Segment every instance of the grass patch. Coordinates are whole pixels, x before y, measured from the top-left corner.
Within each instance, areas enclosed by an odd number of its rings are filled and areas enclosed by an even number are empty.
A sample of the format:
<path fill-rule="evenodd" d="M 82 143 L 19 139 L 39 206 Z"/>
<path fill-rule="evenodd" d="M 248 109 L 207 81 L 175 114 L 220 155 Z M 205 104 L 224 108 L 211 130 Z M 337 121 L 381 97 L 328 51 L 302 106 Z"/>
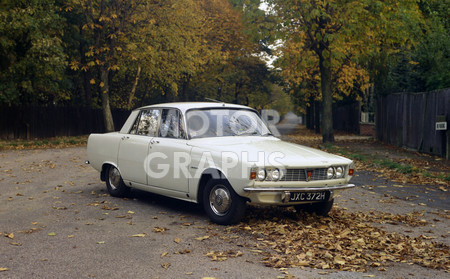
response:
<path fill-rule="evenodd" d="M 436 176 L 436 178 L 441 179 L 446 181 L 450 181 L 450 175 L 438 174 L 440 175 Z"/>
<path fill-rule="evenodd" d="M 19 140 L 0 141 L 0 150 L 4 149 L 9 150 L 31 149 L 54 148 L 60 148 L 86 145 L 88 136 L 86 134 L 85 136 L 67 137 L 58 137 L 46 139 Z"/>
<path fill-rule="evenodd" d="M 354 154 L 350 154 L 349 158 L 353 160 L 358 160 L 363 162 L 367 162 L 369 160 L 367 156 L 361 154 L 355 153 Z"/>
<path fill-rule="evenodd" d="M 324 149 L 329 150 L 331 151 L 336 149 L 337 147 L 330 143 L 324 143 L 323 146 Z"/>
<path fill-rule="evenodd" d="M 382 160 L 374 160 L 374 164 L 382 166 L 387 168 L 396 170 L 404 174 L 412 173 L 412 172 L 414 169 L 413 165 L 412 167 L 411 165 L 398 163 L 394 161 L 386 159 Z"/>
<path fill-rule="evenodd" d="M 446 173 L 431 172 L 423 168 L 409 164 L 398 162 L 391 159 L 381 158 L 375 154 L 365 154 L 357 152 L 350 147 L 342 147 L 328 143 L 320 145 L 321 149 L 327 152 L 343 156 L 361 164 L 364 166 L 363 169 L 382 172 L 382 169 L 388 169 L 402 174 L 408 177 L 416 177 L 416 178 L 421 176 L 428 181 L 437 179 L 441 181 L 450 181 L 450 176 Z"/>

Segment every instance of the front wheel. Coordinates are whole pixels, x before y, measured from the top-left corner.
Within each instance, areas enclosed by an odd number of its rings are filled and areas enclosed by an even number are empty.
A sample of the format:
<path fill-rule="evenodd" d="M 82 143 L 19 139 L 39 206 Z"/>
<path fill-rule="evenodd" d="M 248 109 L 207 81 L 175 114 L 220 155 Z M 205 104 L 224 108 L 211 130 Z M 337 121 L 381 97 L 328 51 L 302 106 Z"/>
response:
<path fill-rule="evenodd" d="M 205 211 L 211 220 L 212 221 L 218 224 L 225 225 L 233 224 L 239 222 L 245 214 L 246 206 L 246 201 L 235 192 L 227 180 L 223 180 L 210 179 L 206 185 L 203 197 L 203 204 Z"/>
<path fill-rule="evenodd" d="M 334 199 L 329 200 L 331 201 L 327 201 L 309 204 L 304 204 L 296 205 L 294 206 L 297 212 L 298 211 L 302 211 L 310 213 L 310 214 L 315 213 L 320 216 L 328 216 L 329 211 L 331 210 L 334 202 Z"/>
<path fill-rule="evenodd" d="M 123 197 L 127 195 L 129 191 L 129 187 L 126 186 L 123 181 L 121 175 L 119 171 L 116 167 L 112 166 L 110 166 L 107 170 L 106 184 L 108 192 L 111 196 L 116 197 Z"/>

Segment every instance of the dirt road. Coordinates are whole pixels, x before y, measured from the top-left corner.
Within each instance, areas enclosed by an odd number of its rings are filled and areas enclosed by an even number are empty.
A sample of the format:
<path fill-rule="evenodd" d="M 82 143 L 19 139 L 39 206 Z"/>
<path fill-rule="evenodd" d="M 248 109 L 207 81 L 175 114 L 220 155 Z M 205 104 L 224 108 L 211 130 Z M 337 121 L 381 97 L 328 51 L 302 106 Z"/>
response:
<path fill-rule="evenodd" d="M 262 262 L 264 253 L 258 249 L 256 237 L 249 231 L 242 233 L 223 226 L 211 224 L 204 213 L 196 205 L 134 190 L 130 199 L 116 199 L 106 194 L 104 184 L 100 182 L 98 172 L 84 164 L 85 148 L 75 148 L 40 150 L 4 151 L 0 154 L 0 278 L 200 278 L 205 277 L 230 278 L 360 278 L 373 275 L 379 278 L 450 278 L 446 271 L 427 268 L 411 263 L 392 263 L 387 265 L 384 271 L 377 267 L 369 267 L 366 273 L 318 269 L 307 267 L 282 269 L 267 267 Z M 394 186 L 376 178 L 370 173 L 362 173 L 354 179 L 360 187 L 342 192 L 337 199 L 337 208 L 360 212 L 375 211 L 403 214 L 421 211 L 428 225 L 412 227 L 402 223 L 374 224 L 386 231 L 394 231 L 413 237 L 424 235 L 438 242 L 448 245 L 449 228 L 448 205 L 446 201 L 435 207 L 385 196 L 385 191 Z"/>

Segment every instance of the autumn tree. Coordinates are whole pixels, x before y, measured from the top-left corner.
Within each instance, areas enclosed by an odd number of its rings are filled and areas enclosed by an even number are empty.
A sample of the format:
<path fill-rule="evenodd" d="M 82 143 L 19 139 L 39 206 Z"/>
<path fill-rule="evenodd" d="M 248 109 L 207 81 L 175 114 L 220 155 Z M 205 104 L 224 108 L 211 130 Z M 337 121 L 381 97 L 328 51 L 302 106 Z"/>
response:
<path fill-rule="evenodd" d="M 228 77 L 229 79 L 228 71 L 232 68 L 237 69 L 234 67 L 256 50 L 256 45 L 250 42 L 244 34 L 244 27 L 242 21 L 242 13 L 234 8 L 228 1 L 216 0 L 211 1 L 198 1 L 199 7 L 199 11 L 203 19 L 200 26 L 200 37 L 203 43 L 199 53 L 199 57 L 203 63 L 200 64 L 195 75 L 188 73 L 183 81 L 180 96 L 181 100 L 190 100 L 201 96 L 193 96 L 198 94 L 203 82 L 208 81 L 209 85 L 214 85 L 213 89 L 210 88 L 206 95 L 208 97 L 222 99 L 214 94 L 218 93 L 220 95 L 225 92 L 223 84 Z M 232 80 L 226 80 L 239 87 L 237 80 Z"/>
<path fill-rule="evenodd" d="M 31 1 L 1 1 L 0 6 L 0 103 L 11 105 L 34 103 L 52 103 L 67 100 L 70 96 L 69 92 L 64 88 L 65 74 L 67 63 L 62 40 L 62 27 L 64 20 L 58 13 L 54 1 L 48 0 L 33 0 Z"/>
<path fill-rule="evenodd" d="M 301 73 L 311 74 L 315 71 L 307 71 L 304 66 L 318 69 L 319 76 L 311 80 L 320 80 L 319 86 L 321 94 L 322 110 L 322 134 L 324 142 L 334 141 L 332 122 L 332 112 L 333 92 L 337 94 L 348 93 L 356 84 L 362 90 L 367 84 L 367 74 L 363 62 L 383 51 L 388 53 L 395 52 L 399 45 L 405 45 L 408 41 L 408 26 L 411 24 L 404 15 L 410 15 L 409 20 L 417 18 L 417 5 L 412 1 L 381 1 L 375 0 L 357 1 L 353 0 L 339 1 L 299 0 L 295 1 L 279 0 L 271 0 L 274 10 L 281 19 L 280 29 L 285 36 L 286 43 L 283 47 L 281 65 L 289 69 L 287 75 L 303 81 L 304 77 Z M 290 59 L 294 59 L 294 64 L 302 66 L 297 70 L 288 66 Z"/>
<path fill-rule="evenodd" d="M 230 0 L 234 8 L 242 12 L 243 32 L 250 41 L 258 45 L 258 51 L 272 56 L 273 49 L 272 45 L 276 39 L 276 33 L 275 33 L 277 21 L 274 15 L 265 11 L 259 7 L 266 1 L 256 0 Z"/>
<path fill-rule="evenodd" d="M 425 92 L 450 87 L 450 57 L 447 52 L 450 48 L 450 35 L 448 17 L 450 10 L 450 6 L 445 1 L 435 0 L 428 0 L 426 1 L 418 1 L 420 13 L 423 18 L 420 22 L 420 25 L 415 24 L 418 18 L 412 18 L 411 14 L 404 15 L 411 24 L 406 30 L 412 31 L 410 37 L 414 39 L 417 43 L 411 46 L 406 44 L 399 45 L 396 52 L 391 53 L 384 64 L 380 58 L 387 56 L 382 51 L 371 60 L 374 70 L 374 76 L 377 94 L 387 94 L 395 92 Z"/>
<path fill-rule="evenodd" d="M 365 4 L 365 11 L 360 20 L 363 24 L 359 27 L 367 34 L 363 38 L 366 46 L 366 50 L 361 60 L 367 66 L 376 94 L 385 94 L 390 90 L 386 90 L 391 79 L 390 74 L 392 65 L 399 62 L 406 66 L 411 62 L 413 62 L 410 58 L 400 61 L 402 55 L 410 51 L 415 48 L 420 39 L 423 28 L 423 18 L 418 5 L 418 1 L 403 0 L 399 1 L 392 0 L 388 1 L 383 1 L 371 0 Z"/>
<path fill-rule="evenodd" d="M 71 69 L 85 71 L 95 68 L 99 71 L 99 78 L 90 80 L 91 84 L 95 84 L 99 87 L 105 126 L 106 131 L 114 131 L 114 124 L 111 112 L 110 97 L 110 80 L 112 75 L 120 69 L 119 61 L 124 54 L 126 43 L 133 32 L 133 26 L 139 18 L 137 16 L 144 1 L 131 1 L 115 0 L 111 1 L 101 0 L 92 1 L 88 0 L 83 0 L 79 1 L 72 1 L 67 4 L 66 10 L 82 14 L 84 22 L 81 28 L 86 31 L 85 36 L 88 37 L 91 44 L 83 55 L 87 58 L 84 64 L 77 60 L 71 61 Z"/>
<path fill-rule="evenodd" d="M 141 76 L 148 86 L 164 95 L 168 101 L 175 99 L 180 91 L 182 92 L 185 83 L 187 83 L 191 76 L 195 75 L 207 61 L 210 54 L 202 38 L 203 32 L 201 27 L 204 17 L 200 10 L 199 3 L 191 0 L 168 0 L 156 2 L 147 0 L 140 13 L 140 17 L 148 20 L 141 21 L 132 34 L 127 48 L 132 52 L 132 58 L 125 62 L 126 67 L 136 69 L 136 77 L 133 83 L 132 93 L 128 99 L 128 107 L 131 107 L 132 99 L 136 96 L 133 92 L 138 83 L 137 77 Z"/>

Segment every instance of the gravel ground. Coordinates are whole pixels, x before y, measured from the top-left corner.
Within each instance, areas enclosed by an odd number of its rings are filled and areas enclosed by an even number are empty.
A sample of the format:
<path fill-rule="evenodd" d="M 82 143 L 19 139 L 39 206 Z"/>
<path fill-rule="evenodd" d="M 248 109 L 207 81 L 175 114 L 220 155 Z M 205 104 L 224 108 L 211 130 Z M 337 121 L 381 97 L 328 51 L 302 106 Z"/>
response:
<path fill-rule="evenodd" d="M 358 278 L 372 277 L 381 278 L 450 278 L 447 272 L 406 264 L 393 264 L 384 271 L 373 269 L 366 273 L 331 271 L 309 268 L 276 269 L 267 267 L 261 262 L 261 255 L 254 251 L 255 240 L 250 235 L 227 233 L 227 227 L 211 224 L 201 209 L 196 205 L 134 190 L 129 199 L 117 199 L 106 194 L 104 183 L 100 182 L 98 172 L 83 163 L 87 153 L 84 147 L 62 149 L 3 151 L 0 155 L 0 268 L 0 278 L 200 278 L 204 277 L 227 278 Z M 339 193 L 336 206 L 352 211 L 376 211 L 403 214 L 419 211 L 430 225 L 419 227 L 407 227 L 401 224 L 377 224 L 388 231 L 393 231 L 416 237 L 420 235 L 436 237 L 436 241 L 449 245 L 448 195 L 441 195 L 442 203 L 421 206 L 419 201 L 412 202 L 385 195 L 387 190 L 396 190 L 392 183 L 375 177 L 371 172 L 360 172 L 353 181 L 360 187 Z M 221 262 L 213 261 L 206 254 L 212 251 L 228 252 L 228 259 Z"/>

